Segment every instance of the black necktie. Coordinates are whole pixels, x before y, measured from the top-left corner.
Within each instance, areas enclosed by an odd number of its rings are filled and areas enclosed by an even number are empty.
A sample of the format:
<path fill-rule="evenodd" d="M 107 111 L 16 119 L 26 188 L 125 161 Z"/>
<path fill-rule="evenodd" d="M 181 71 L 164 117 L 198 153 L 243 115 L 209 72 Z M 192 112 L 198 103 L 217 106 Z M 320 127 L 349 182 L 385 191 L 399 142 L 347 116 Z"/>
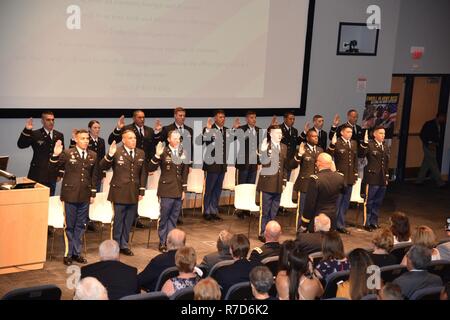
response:
<path fill-rule="evenodd" d="M 141 137 L 143 137 L 143 135 L 142 128 L 139 128 L 139 132 Z"/>
<path fill-rule="evenodd" d="M 82 159 L 85 160 L 85 151 L 82 151 Z"/>
<path fill-rule="evenodd" d="M 349 149 L 351 149 L 351 142 L 349 139 L 347 142 Z"/>
<path fill-rule="evenodd" d="M 133 150 L 130 150 L 130 156 L 133 160 Z"/>

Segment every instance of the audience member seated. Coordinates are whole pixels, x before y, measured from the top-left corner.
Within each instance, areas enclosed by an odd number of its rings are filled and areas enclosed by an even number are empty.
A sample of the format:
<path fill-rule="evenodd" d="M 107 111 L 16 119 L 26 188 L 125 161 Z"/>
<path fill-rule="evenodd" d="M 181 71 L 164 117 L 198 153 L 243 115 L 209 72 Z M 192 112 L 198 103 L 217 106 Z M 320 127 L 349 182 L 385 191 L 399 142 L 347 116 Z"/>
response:
<path fill-rule="evenodd" d="M 77 284 L 75 294 L 73 300 L 108 300 L 108 294 L 106 289 L 96 278 L 92 277 L 87 277 L 80 280 Z"/>
<path fill-rule="evenodd" d="M 450 300 L 449 298 L 450 296 L 450 282 L 447 282 L 447 283 L 444 287 L 442 291 L 441 290 L 440 300 Z"/>
<path fill-rule="evenodd" d="M 100 281 L 107 290 L 109 299 L 112 300 L 116 300 L 128 295 L 140 293 L 137 277 L 137 268 L 130 266 L 119 261 L 120 251 L 118 243 L 113 240 L 105 240 L 100 245 L 99 250 L 100 262 L 81 267 L 81 278 L 93 277 Z"/>
<path fill-rule="evenodd" d="M 164 284 L 161 291 L 165 293 L 169 297 L 177 291 L 181 290 L 188 287 L 194 287 L 200 279 L 200 278 L 194 271 L 196 264 L 197 257 L 194 248 L 190 247 L 183 247 L 178 249 L 175 256 L 175 264 L 179 272 L 178 276 L 167 280 Z"/>
<path fill-rule="evenodd" d="M 391 249 L 392 251 L 394 241 L 394 237 L 391 231 L 385 228 L 380 229 L 376 230 L 372 243 L 374 247 L 374 251 L 370 255 L 371 258 L 374 264 L 381 268 L 382 267 L 390 265 L 393 265 L 397 263 L 396 257 L 390 254 Z"/>
<path fill-rule="evenodd" d="M 447 218 L 446 229 L 445 231 L 449 241 L 443 243 L 437 246 L 440 256 L 442 260 L 446 260 L 450 261 L 450 218 Z"/>
<path fill-rule="evenodd" d="M 309 255 L 310 253 L 320 252 L 322 247 L 323 233 L 328 232 L 331 226 L 331 222 L 328 216 L 322 213 L 315 217 L 314 222 L 314 233 L 304 233 L 298 232 L 296 238 L 296 247 Z"/>
<path fill-rule="evenodd" d="M 194 300 L 220 300 L 221 298 L 221 293 L 220 288 L 218 284 L 213 278 L 209 277 L 206 278 L 201 280 L 194 286 Z"/>
<path fill-rule="evenodd" d="M 377 300 L 404 300 L 403 296 L 402 295 L 401 289 L 397 284 L 391 283 L 387 283 L 378 291 Z"/>
<path fill-rule="evenodd" d="M 394 245 L 402 243 L 407 243 L 411 242 L 411 236 L 410 225 L 409 220 L 405 213 L 401 212 L 396 212 L 390 217 L 391 227 L 391 232 L 393 233 L 394 237 Z"/>
<path fill-rule="evenodd" d="M 280 245 L 279 241 L 281 234 L 281 227 L 279 223 L 274 220 L 267 222 L 264 234 L 265 242 L 261 247 L 255 247 L 252 251 L 250 255 L 250 260 L 256 262 L 260 262 L 267 257 L 278 256 L 280 251 Z"/>
<path fill-rule="evenodd" d="M 230 241 L 232 237 L 231 233 L 223 229 L 219 234 L 216 246 L 217 248 L 217 252 L 211 253 L 204 256 L 203 260 L 199 266 L 200 269 L 207 275 L 214 265 L 221 261 L 233 259 L 230 253 Z"/>
<path fill-rule="evenodd" d="M 336 297 L 346 298 L 350 300 L 359 300 L 363 297 L 369 294 L 375 293 L 375 291 L 368 288 L 368 277 L 372 274 L 368 272 L 368 267 L 374 264 L 370 257 L 369 253 L 366 250 L 359 248 L 353 250 L 349 253 L 348 258 L 350 265 L 350 271 L 349 280 L 343 282 L 338 284 L 337 290 Z"/>
<path fill-rule="evenodd" d="M 268 294 L 274 282 L 273 275 L 269 268 L 265 266 L 258 266 L 253 268 L 249 275 L 252 291 L 253 296 L 255 300 L 278 300 Z"/>
<path fill-rule="evenodd" d="M 409 299 L 415 291 L 429 287 L 433 287 L 442 286 L 442 280 L 439 276 L 432 274 L 427 271 L 427 267 L 431 260 L 431 250 L 423 245 L 413 245 L 406 255 L 407 265 L 408 272 L 404 273 L 392 282 L 400 286 L 403 296 Z"/>
<path fill-rule="evenodd" d="M 350 266 L 349 262 L 345 256 L 343 243 L 341 238 L 339 234 L 335 231 L 331 231 L 324 234 L 322 246 L 323 259 L 321 260 L 315 268 L 315 273 L 319 279 L 323 279 L 326 280 L 326 277 L 330 274 L 336 272 L 349 270 Z"/>
<path fill-rule="evenodd" d="M 167 247 L 168 251 L 160 254 L 152 259 L 146 267 L 138 276 L 139 287 L 147 291 L 154 291 L 159 275 L 167 268 L 175 266 L 175 257 L 176 251 L 180 248 L 185 246 L 186 237 L 185 232 L 178 229 L 174 229 L 169 232 L 167 239 Z"/>
<path fill-rule="evenodd" d="M 216 280 L 222 288 L 222 297 L 224 297 L 231 286 L 237 283 L 242 282 L 249 281 L 249 276 L 250 272 L 257 264 L 248 260 L 247 257 L 249 249 L 250 244 L 248 239 L 245 235 L 241 234 L 235 234 L 232 238 L 230 243 L 230 247 L 231 253 L 235 262 L 232 264 L 218 269 L 214 276 Z"/>
<path fill-rule="evenodd" d="M 286 275 L 278 275 L 276 279 L 276 284 L 279 300 L 312 300 L 319 298 L 323 295 L 323 288 L 321 282 L 314 274 L 312 264 L 307 254 L 298 248 L 295 248 L 290 254 L 288 268 Z"/>
<path fill-rule="evenodd" d="M 295 247 L 295 242 L 292 240 L 287 240 L 282 243 L 282 244 L 280 248 L 279 260 L 278 261 L 278 271 L 276 277 L 276 278 L 280 276 L 285 276 L 287 275 L 287 271 L 289 267 L 289 256 L 296 246 Z"/>
<path fill-rule="evenodd" d="M 431 259 L 432 261 L 441 259 L 439 251 L 436 247 L 437 243 L 435 234 L 433 230 L 427 226 L 418 226 L 412 236 L 412 243 L 415 245 L 422 245 L 430 249 L 431 253 Z M 406 255 L 401 262 L 402 265 L 406 266 L 407 261 Z"/>

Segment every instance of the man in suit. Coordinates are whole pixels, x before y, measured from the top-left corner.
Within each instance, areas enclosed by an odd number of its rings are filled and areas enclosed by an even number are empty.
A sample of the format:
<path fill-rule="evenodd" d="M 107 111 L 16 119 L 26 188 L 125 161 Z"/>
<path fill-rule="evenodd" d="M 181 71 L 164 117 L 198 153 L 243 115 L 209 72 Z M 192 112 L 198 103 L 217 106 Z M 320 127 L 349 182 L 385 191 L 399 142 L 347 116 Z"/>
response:
<path fill-rule="evenodd" d="M 338 233 L 351 234 L 345 227 L 345 216 L 349 207 L 353 186 L 356 182 L 358 178 L 358 164 L 357 160 L 358 150 L 358 141 L 352 140 L 353 128 L 349 125 L 345 124 L 339 128 L 341 128 L 341 137 L 337 138 L 335 133 L 328 149 L 329 153 L 334 156 L 335 163 L 337 172 L 341 173 L 344 175 L 346 186 L 343 194 L 340 194 L 337 202 L 336 225 Z"/>
<path fill-rule="evenodd" d="M 249 277 L 250 271 L 256 266 L 260 263 L 253 262 L 248 260 L 247 257 L 250 245 L 248 238 L 242 234 L 237 234 L 232 237 L 230 244 L 232 256 L 233 256 L 234 263 L 220 268 L 215 272 L 214 277 L 222 289 L 222 297 L 226 297 L 225 296 L 231 286 L 237 283 L 242 282 L 249 281 Z"/>
<path fill-rule="evenodd" d="M 162 253 L 151 260 L 145 268 L 138 276 L 139 287 L 147 291 L 155 291 L 155 287 L 159 276 L 165 269 L 175 266 L 175 257 L 176 251 L 180 248 L 185 246 L 186 238 L 186 233 L 178 229 L 174 229 L 170 231 L 167 237 L 167 252 Z"/>
<path fill-rule="evenodd" d="M 33 155 L 27 177 L 50 188 L 50 196 L 54 196 L 56 187 L 57 173 L 49 169 L 49 160 L 52 156 L 56 141 L 60 140 L 63 147 L 64 147 L 64 137 L 62 133 L 54 129 L 55 118 L 53 113 L 49 111 L 42 112 L 41 118 L 42 128 L 37 130 L 33 130 L 33 122 L 32 118 L 27 119 L 25 126 L 18 140 L 17 144 L 20 149 L 24 149 L 31 146 L 33 150 Z"/>
<path fill-rule="evenodd" d="M 217 252 L 212 253 L 205 255 L 199 267 L 203 272 L 206 276 L 210 271 L 214 265 L 221 261 L 227 260 L 231 260 L 232 258 L 230 251 L 230 242 L 233 235 L 226 230 L 222 230 L 219 234 L 216 245 L 217 249 Z"/>
<path fill-rule="evenodd" d="M 87 263 L 86 259 L 81 254 L 81 244 L 87 221 L 89 209 L 89 204 L 93 202 L 96 194 L 96 190 L 95 186 L 97 181 L 98 167 L 97 153 L 87 149 L 89 141 L 89 133 L 85 130 L 78 130 L 75 135 L 76 143 L 75 147 L 63 151 L 62 141 L 58 140 L 55 144 L 53 154 L 49 161 L 54 172 L 62 172 L 64 176 L 61 189 L 61 199 L 64 203 L 65 225 L 64 230 L 65 252 L 63 261 L 65 265 L 71 265 L 73 260 L 79 263 Z"/>
<path fill-rule="evenodd" d="M 259 233 L 259 241 L 266 242 L 263 235 L 266 225 L 269 221 L 274 220 L 280 205 L 281 194 L 286 184 L 287 178 L 287 172 L 289 165 L 287 158 L 287 148 L 285 144 L 281 143 L 282 133 L 282 128 L 278 125 L 271 125 L 268 129 L 268 137 L 263 140 L 260 150 L 261 151 L 260 160 L 262 166 L 256 190 L 260 192 L 260 206 Z"/>
<path fill-rule="evenodd" d="M 112 238 L 118 242 L 120 247 L 120 252 L 130 256 L 135 255 L 128 247 L 129 234 L 134 220 L 137 215 L 138 202 L 144 197 L 147 178 L 147 171 L 144 151 L 136 147 L 136 137 L 134 131 L 130 129 L 122 132 L 122 141 L 123 145 L 117 147 L 115 141 L 113 141 L 106 156 L 100 161 L 100 165 L 103 170 L 113 169 L 113 174 L 110 185 L 108 200 L 112 202 L 114 207 L 114 214 L 112 226 Z"/>
<path fill-rule="evenodd" d="M 214 114 L 214 124 L 211 118 L 208 118 L 207 125 L 203 130 L 203 143 L 206 148 L 206 152 L 204 158 L 203 169 L 205 172 L 206 178 L 203 201 L 203 216 L 206 221 L 217 220 L 219 221 L 223 219 L 219 215 L 219 203 L 224 177 L 227 170 L 227 145 L 232 139 L 230 138 L 231 132 L 224 126 L 225 120 L 225 114 L 223 110 L 216 110 Z"/>
<path fill-rule="evenodd" d="M 332 229 L 336 229 L 336 206 L 338 198 L 344 191 L 346 187 L 344 177 L 342 173 L 332 171 L 333 162 L 331 156 L 326 153 L 321 153 L 317 159 L 318 174 L 310 176 L 310 181 L 308 185 L 307 194 L 305 200 L 304 214 L 302 216 L 302 224 L 299 230 L 300 232 L 313 231 L 313 227 L 312 222 L 316 215 L 323 213 L 330 217 Z"/>
<path fill-rule="evenodd" d="M 331 221 L 329 217 L 323 213 L 321 213 L 314 218 L 314 233 L 306 233 L 298 232 L 296 238 L 295 242 L 297 248 L 309 255 L 313 253 L 322 251 L 322 242 L 324 233 L 330 231 L 331 225 Z"/>
<path fill-rule="evenodd" d="M 111 145 L 113 141 L 120 143 L 123 132 L 127 130 L 132 130 L 136 137 L 136 147 L 144 151 L 145 153 L 145 158 L 148 162 L 154 156 L 156 144 L 160 141 L 160 135 L 162 128 L 162 126 L 159 119 L 156 120 L 154 129 L 145 125 L 145 113 L 141 110 L 137 110 L 133 112 L 133 123 L 125 126 L 125 117 L 123 116 L 120 117 L 114 130 L 110 135 L 107 142 Z"/>
<path fill-rule="evenodd" d="M 324 120 L 323 116 L 319 115 L 314 115 L 313 120 L 313 130 L 316 131 L 318 139 L 317 145 L 323 149 L 324 151 L 327 147 L 327 133 L 326 131 L 322 129 L 324 124 Z M 307 142 L 307 134 L 310 129 L 309 127 L 309 123 L 308 121 L 305 125 L 304 130 L 300 135 L 300 137 L 303 142 Z"/>
<path fill-rule="evenodd" d="M 447 115 L 443 112 L 439 112 L 435 119 L 426 122 L 421 129 L 420 136 L 422 143 L 424 156 L 417 179 L 415 183 L 419 185 L 423 184 L 429 170 L 432 178 L 434 180 L 438 187 L 444 187 L 446 183 L 442 180 L 437 158 L 437 155 L 440 154 L 439 150 L 442 146 L 443 139 Z"/>
<path fill-rule="evenodd" d="M 354 109 L 352 109 L 347 112 L 347 122 L 338 127 L 340 120 L 339 114 L 334 117 L 333 124 L 330 130 L 329 139 L 331 140 L 336 133 L 338 139 L 340 137 L 344 126 L 350 127 L 352 130 L 352 134 L 351 139 L 359 143 L 363 140 L 363 129 L 357 124 L 358 118 L 358 112 Z"/>
<path fill-rule="evenodd" d="M 403 295 L 408 299 L 418 290 L 430 287 L 437 287 L 442 286 L 442 279 L 437 275 L 432 274 L 427 271 L 427 267 L 431 261 L 431 250 L 421 245 L 413 245 L 406 255 L 407 259 L 407 267 L 408 271 L 394 280 L 393 283 L 399 285 Z"/>
<path fill-rule="evenodd" d="M 281 227 L 279 223 L 273 220 L 268 222 L 265 228 L 264 234 L 265 242 L 262 246 L 256 247 L 251 251 L 249 260 L 259 262 L 268 257 L 279 256 L 281 246 L 279 241 L 282 233 Z"/>
<path fill-rule="evenodd" d="M 378 228 L 378 224 L 379 210 L 383 201 L 387 186 L 389 177 L 389 149 L 385 142 L 385 129 L 381 126 L 375 128 L 373 132 L 374 140 L 368 141 L 368 132 L 365 133 L 364 141 L 361 145 L 360 152 L 360 157 L 367 157 L 367 164 L 364 169 L 364 174 L 363 185 L 365 185 L 364 220 L 363 224 L 365 229 L 370 232 Z"/>
<path fill-rule="evenodd" d="M 180 140 L 180 134 L 178 130 L 173 130 L 168 133 L 168 146 L 164 146 L 160 141 L 156 148 L 156 153 L 149 165 L 149 170 L 153 171 L 160 167 L 161 169 L 161 174 L 158 185 L 157 194 L 160 199 L 160 218 L 158 232 L 160 240 L 159 247 L 159 251 L 163 252 L 167 250 L 166 244 L 167 234 L 176 227 L 177 220 L 182 208 L 182 202 L 184 198 L 187 185 L 188 169 L 188 165 L 184 163 L 186 159 L 186 155 L 181 147 Z"/>
<path fill-rule="evenodd" d="M 280 127 L 282 131 L 282 138 L 281 143 L 287 146 L 287 153 L 286 155 L 287 159 L 292 159 L 297 151 L 297 146 L 301 143 L 301 138 L 298 134 L 298 130 L 294 126 L 295 121 L 295 117 L 294 113 L 290 111 L 284 114 L 284 122 Z M 287 179 L 290 179 L 291 169 L 287 169 Z"/>
<path fill-rule="evenodd" d="M 117 300 L 125 296 L 140 293 L 137 277 L 137 268 L 130 266 L 119 261 L 120 249 L 118 243 L 113 240 L 104 240 L 99 247 L 99 253 L 100 261 L 96 263 L 81 267 L 81 279 L 88 277 L 93 277 L 100 281 L 105 288 L 107 289 L 109 300 Z"/>
<path fill-rule="evenodd" d="M 310 176 L 317 173 L 316 161 L 319 154 L 323 152 L 323 149 L 318 144 L 318 135 L 316 129 L 309 129 L 306 138 L 306 145 L 303 141 L 300 145 L 298 152 L 290 162 L 292 167 L 296 167 L 300 164 L 300 170 L 293 188 L 294 192 L 298 194 L 298 198 L 296 222 L 296 230 L 301 223 L 301 217 L 304 211 L 306 195 L 308 184 L 310 180 Z"/>

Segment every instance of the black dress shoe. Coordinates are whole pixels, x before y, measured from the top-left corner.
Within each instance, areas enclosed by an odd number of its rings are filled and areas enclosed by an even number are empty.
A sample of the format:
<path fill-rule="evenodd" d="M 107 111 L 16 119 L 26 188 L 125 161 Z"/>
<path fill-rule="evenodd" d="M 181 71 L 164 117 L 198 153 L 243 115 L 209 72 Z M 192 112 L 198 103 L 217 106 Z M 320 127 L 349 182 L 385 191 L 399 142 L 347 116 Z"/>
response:
<path fill-rule="evenodd" d="M 142 223 L 139 221 L 136 223 L 136 228 L 142 228 L 140 229 L 145 228 L 147 227 Z"/>
<path fill-rule="evenodd" d="M 348 235 L 351 233 L 345 228 L 338 228 L 337 231 L 342 234 L 346 234 Z"/>
<path fill-rule="evenodd" d="M 240 219 L 245 219 L 245 215 L 243 211 L 238 211 L 236 214 L 236 216 Z"/>
<path fill-rule="evenodd" d="M 258 238 L 261 242 L 265 243 L 266 241 L 265 237 L 263 235 L 259 235 Z"/>
<path fill-rule="evenodd" d="M 73 255 L 72 258 L 73 261 L 83 264 L 86 264 L 87 262 L 87 260 L 83 257 L 80 255 Z"/>
<path fill-rule="evenodd" d="M 94 222 L 90 221 L 87 224 L 87 229 L 88 231 L 97 232 L 97 229 Z"/>
<path fill-rule="evenodd" d="M 365 226 L 363 227 L 364 229 L 365 230 L 369 232 L 371 232 L 375 229 L 370 225 Z"/>
<path fill-rule="evenodd" d="M 203 218 L 207 221 L 211 221 L 212 220 L 212 216 L 210 215 L 203 215 Z"/>
<path fill-rule="evenodd" d="M 214 214 L 210 216 L 212 217 L 211 218 L 214 220 L 218 221 L 222 221 L 223 220 L 219 215 L 215 214 Z"/>
<path fill-rule="evenodd" d="M 374 230 L 381 228 L 377 225 L 375 224 L 373 224 L 369 226 Z"/>
<path fill-rule="evenodd" d="M 166 245 L 160 243 L 158 249 L 160 252 L 167 252 L 167 248 Z"/>
<path fill-rule="evenodd" d="M 183 221 L 180 217 L 179 219 L 178 219 L 176 224 L 179 225 L 183 225 L 184 222 Z"/>
<path fill-rule="evenodd" d="M 63 263 L 68 266 L 72 265 L 72 258 L 70 257 L 64 257 L 63 259 Z"/>
<path fill-rule="evenodd" d="M 121 253 L 128 256 L 134 256 L 134 253 L 128 248 L 123 248 L 125 249 L 120 249 L 120 253 Z"/>

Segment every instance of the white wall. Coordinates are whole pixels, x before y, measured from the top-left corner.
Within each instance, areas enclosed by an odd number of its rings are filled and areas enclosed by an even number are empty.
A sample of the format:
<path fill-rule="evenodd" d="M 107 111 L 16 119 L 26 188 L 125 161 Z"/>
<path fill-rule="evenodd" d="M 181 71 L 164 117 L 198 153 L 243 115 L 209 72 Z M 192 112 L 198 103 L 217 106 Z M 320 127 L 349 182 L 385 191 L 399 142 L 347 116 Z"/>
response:
<path fill-rule="evenodd" d="M 358 109 L 362 115 L 365 98 L 367 92 L 389 92 L 394 64 L 396 33 L 400 6 L 400 0 L 317 0 L 315 13 L 306 117 L 297 117 L 295 126 L 300 129 L 306 120 L 310 120 L 314 114 L 322 114 L 326 120 L 325 126 L 328 131 L 333 115 L 339 113 L 344 121 L 346 111 L 351 107 Z M 372 4 L 380 5 L 382 12 L 382 24 L 380 32 L 377 56 L 362 57 L 336 56 L 336 51 L 339 22 L 363 22 L 367 20 L 366 8 Z M 26 175 L 31 157 L 31 149 L 19 150 L 16 145 L 17 141 L 26 119 L 0 119 L 1 154 L 9 154 L 11 158 L 9 170 L 20 176 Z M 66 139 L 70 138 L 72 128 L 86 126 L 88 119 L 56 119 L 56 128 L 65 133 Z M 115 125 L 117 119 L 98 119 L 102 122 L 103 132 L 102 136 L 106 138 Z M 366 92 L 360 92 L 356 91 L 356 81 L 359 76 L 366 77 L 368 81 Z M 269 117 L 260 117 L 257 123 L 262 127 L 266 127 L 271 122 Z M 146 123 L 153 126 L 154 119 L 148 118 Z M 162 119 L 163 124 L 168 124 L 172 119 Z M 35 126 L 39 128 L 39 120 L 35 119 Z M 190 118 L 187 124 L 191 124 L 194 119 Z M 231 125 L 231 117 L 226 124 Z M 280 115 L 279 122 L 283 120 Z"/>

